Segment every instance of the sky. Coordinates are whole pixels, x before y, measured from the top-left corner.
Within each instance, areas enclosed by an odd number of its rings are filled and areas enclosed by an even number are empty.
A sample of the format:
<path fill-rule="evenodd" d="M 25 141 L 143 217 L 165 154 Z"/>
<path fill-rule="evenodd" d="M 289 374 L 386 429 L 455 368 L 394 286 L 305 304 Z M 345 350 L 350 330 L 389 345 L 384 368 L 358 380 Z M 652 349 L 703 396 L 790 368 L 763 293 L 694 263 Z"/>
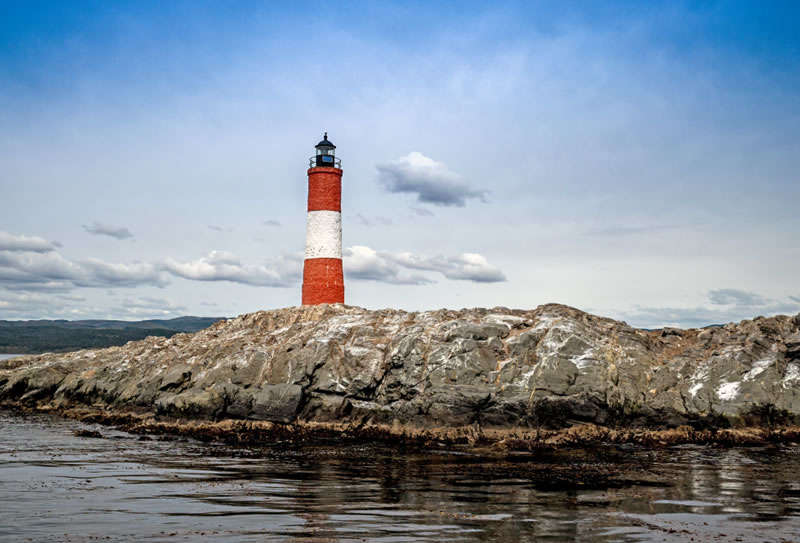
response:
<path fill-rule="evenodd" d="M 50 2 L 0 2 L 0 319 L 170 318 L 181 315 L 226 316 L 299 305 L 305 235 L 308 159 L 326 130 L 343 167 L 343 242 L 347 304 L 370 308 L 426 309 L 500 306 L 527 309 L 555 301 L 642 327 L 693 327 L 800 310 L 800 4 L 793 2 L 273 2 Z"/>

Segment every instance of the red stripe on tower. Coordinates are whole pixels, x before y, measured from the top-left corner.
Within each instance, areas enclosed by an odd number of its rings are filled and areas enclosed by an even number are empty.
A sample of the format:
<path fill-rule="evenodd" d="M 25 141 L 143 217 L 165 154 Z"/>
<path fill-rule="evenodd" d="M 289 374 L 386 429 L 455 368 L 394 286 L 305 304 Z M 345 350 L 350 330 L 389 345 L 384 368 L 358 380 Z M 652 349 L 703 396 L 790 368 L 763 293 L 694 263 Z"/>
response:
<path fill-rule="evenodd" d="M 307 234 L 303 275 L 302 298 L 302 305 L 314 305 L 326 303 L 344 303 L 344 286 L 342 260 L 341 223 L 341 187 L 342 171 L 339 160 L 335 156 L 335 145 L 327 139 L 327 132 L 323 139 L 316 147 L 316 155 L 310 159 L 308 174 L 309 193 L 308 197 Z"/>

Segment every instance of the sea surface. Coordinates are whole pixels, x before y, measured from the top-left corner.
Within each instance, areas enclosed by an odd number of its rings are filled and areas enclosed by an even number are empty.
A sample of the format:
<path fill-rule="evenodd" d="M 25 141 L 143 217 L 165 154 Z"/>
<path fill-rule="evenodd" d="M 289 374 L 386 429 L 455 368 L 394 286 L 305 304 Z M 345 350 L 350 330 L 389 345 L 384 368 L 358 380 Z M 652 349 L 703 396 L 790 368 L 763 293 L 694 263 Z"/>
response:
<path fill-rule="evenodd" d="M 267 541 L 339 542 L 486 541 L 800 541 L 800 446 L 726 449 L 692 446 L 658 450 L 618 447 L 600 455 L 572 451 L 564 454 L 493 458 L 465 452 L 409 452 L 386 446 L 325 445 L 304 447 L 279 444 L 247 448 L 183 439 L 131 435 L 103 426 L 80 423 L 52 415 L 28 414 L 0 410 L 0 542 L 166 541 L 260 542 Z"/>
<path fill-rule="evenodd" d="M 3 360 L 12 358 L 20 356 L 24 356 L 20 354 L 0 354 L 0 360 Z"/>

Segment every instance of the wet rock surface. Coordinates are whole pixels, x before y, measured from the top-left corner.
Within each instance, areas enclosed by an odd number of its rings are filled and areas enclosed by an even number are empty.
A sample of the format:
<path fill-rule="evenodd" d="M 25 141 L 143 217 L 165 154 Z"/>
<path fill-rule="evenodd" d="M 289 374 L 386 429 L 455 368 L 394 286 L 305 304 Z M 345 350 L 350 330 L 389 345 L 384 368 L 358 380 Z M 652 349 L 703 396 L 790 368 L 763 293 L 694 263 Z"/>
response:
<path fill-rule="evenodd" d="M 81 405 L 112 411 L 130 411 L 164 417 L 219 420 L 229 418 L 283 423 L 309 422 L 421 427 L 534 428 L 565 428 L 579 423 L 632 427 L 675 427 L 687 424 L 697 429 L 739 424 L 768 425 L 797 423 L 800 412 L 800 315 L 762 318 L 705 329 L 647 331 L 554 303 L 528 311 L 501 308 L 422 312 L 376 311 L 341 305 L 306 306 L 243 315 L 195 333 L 128 343 L 122 347 L 23 357 L 0 362 L 0 402 L 58 410 Z"/>

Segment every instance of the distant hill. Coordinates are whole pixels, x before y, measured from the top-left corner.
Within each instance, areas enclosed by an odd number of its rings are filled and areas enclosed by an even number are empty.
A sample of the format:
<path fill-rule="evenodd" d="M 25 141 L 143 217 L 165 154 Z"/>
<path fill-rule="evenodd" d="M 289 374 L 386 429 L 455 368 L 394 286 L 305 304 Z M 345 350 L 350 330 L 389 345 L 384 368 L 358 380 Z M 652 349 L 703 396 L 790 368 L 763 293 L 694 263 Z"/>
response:
<path fill-rule="evenodd" d="M 59 320 L 13 321 L 0 320 L 0 353 L 33 354 L 48 352 L 65 352 L 88 348 L 98 348 L 123 345 L 130 341 L 139 340 L 149 336 L 170 337 L 176 333 L 193 332 L 206 328 L 222 319 L 215 317 L 199 317 L 188 316 L 165 320 L 159 319 L 139 321 L 104 320 L 81 320 L 77 321 Z"/>

